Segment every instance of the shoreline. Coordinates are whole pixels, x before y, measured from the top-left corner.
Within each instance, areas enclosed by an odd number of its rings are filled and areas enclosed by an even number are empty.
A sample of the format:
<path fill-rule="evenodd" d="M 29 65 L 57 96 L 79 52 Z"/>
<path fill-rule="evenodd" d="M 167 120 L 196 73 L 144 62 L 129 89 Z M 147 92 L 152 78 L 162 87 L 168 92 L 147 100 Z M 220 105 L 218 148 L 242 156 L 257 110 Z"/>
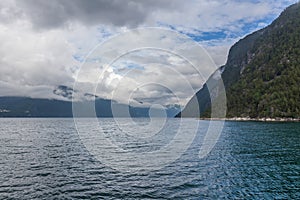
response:
<path fill-rule="evenodd" d="M 218 120 L 227 121 L 245 121 L 262 122 L 300 122 L 300 118 L 258 118 L 242 117 L 234 117 L 232 118 L 200 118 L 200 120 L 207 120 L 220 121 Z"/>

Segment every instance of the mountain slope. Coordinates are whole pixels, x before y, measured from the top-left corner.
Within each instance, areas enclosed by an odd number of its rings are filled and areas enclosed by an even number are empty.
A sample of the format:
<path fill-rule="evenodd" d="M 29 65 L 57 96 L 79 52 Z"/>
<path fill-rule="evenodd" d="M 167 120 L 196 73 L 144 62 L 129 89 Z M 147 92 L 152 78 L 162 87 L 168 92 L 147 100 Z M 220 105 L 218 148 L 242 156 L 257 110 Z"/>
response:
<path fill-rule="evenodd" d="M 247 36 L 235 44 L 230 50 L 227 63 L 219 69 L 226 89 L 227 101 L 227 117 L 249 117 L 253 118 L 266 117 L 276 118 L 277 117 L 287 117 L 300 118 L 300 89 L 298 85 L 300 79 L 300 4 L 298 3 L 287 8 L 272 24 L 265 28 Z M 209 117 L 210 113 L 210 109 L 211 101 L 215 101 L 219 95 L 210 95 L 206 83 L 193 99 L 197 97 L 202 117 L 203 116 Z M 219 86 L 219 80 L 215 79 L 211 76 L 208 81 L 212 87 L 211 91 L 216 90 Z M 183 112 L 194 109 L 188 103 Z M 189 117 L 200 117 L 198 116 L 190 115 Z"/>

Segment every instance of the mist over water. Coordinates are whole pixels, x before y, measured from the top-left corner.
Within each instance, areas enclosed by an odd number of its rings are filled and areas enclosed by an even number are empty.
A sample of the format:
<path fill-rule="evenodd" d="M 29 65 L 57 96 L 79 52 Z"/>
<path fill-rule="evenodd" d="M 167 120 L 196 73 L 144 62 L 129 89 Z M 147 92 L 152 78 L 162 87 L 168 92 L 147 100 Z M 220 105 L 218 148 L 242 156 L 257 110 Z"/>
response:
<path fill-rule="evenodd" d="M 156 171 L 139 171 L 127 173 L 110 168 L 92 156 L 82 143 L 76 131 L 73 119 L 0 119 L 0 199 L 56 199 L 70 199 L 125 198 L 129 199 L 156 198 L 205 199 L 227 198 L 270 199 L 299 199 L 300 175 L 300 151 L 300 123 L 269 123 L 247 122 L 226 122 L 222 133 L 216 145 L 207 157 L 199 160 L 199 152 L 205 131 L 204 125 L 209 122 L 201 121 L 196 137 L 192 144 L 188 149 L 179 159 Z M 156 135 L 149 146 L 148 141 L 134 143 L 126 141 L 125 137 L 118 137 L 118 128 L 113 119 L 100 119 L 100 123 L 104 124 L 108 135 L 114 136 L 116 142 L 128 150 L 135 151 L 146 151 L 158 149 L 167 144 L 173 138 L 172 131 L 166 131 L 163 136 Z M 171 129 L 177 126 L 179 119 L 168 119 L 166 128 Z M 195 119 L 182 119 L 185 127 Z M 136 123 L 147 124 L 147 119 L 139 119 Z M 129 124 L 124 118 L 123 125 Z"/>

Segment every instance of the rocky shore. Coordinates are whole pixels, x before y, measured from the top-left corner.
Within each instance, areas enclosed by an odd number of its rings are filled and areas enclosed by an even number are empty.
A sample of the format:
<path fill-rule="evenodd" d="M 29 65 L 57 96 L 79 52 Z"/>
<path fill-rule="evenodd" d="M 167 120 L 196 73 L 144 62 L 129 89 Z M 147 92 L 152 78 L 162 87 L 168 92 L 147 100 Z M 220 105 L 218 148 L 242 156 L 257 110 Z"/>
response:
<path fill-rule="evenodd" d="M 270 122 L 300 122 L 300 118 L 258 118 L 242 117 L 234 117 L 232 118 L 199 118 L 202 120 L 217 120 L 234 121 L 253 121 Z"/>

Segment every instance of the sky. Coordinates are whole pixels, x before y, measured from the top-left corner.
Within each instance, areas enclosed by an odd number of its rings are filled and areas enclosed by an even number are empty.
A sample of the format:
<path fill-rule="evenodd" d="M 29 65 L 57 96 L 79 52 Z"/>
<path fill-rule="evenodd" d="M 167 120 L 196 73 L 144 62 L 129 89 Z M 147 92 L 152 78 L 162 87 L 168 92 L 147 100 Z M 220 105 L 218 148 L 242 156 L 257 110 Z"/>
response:
<path fill-rule="evenodd" d="M 93 93 L 100 97 L 115 100 L 119 102 L 146 105 L 156 104 L 169 105 L 175 104 L 184 105 L 189 99 L 203 84 L 205 80 L 200 79 L 186 61 L 169 52 L 145 49 L 124 55 L 109 66 L 104 67 L 102 62 L 96 62 L 91 65 L 92 59 L 88 57 L 96 47 L 123 34 L 123 41 L 118 44 L 128 47 L 132 44 L 125 35 L 133 29 L 154 27 L 166 30 L 171 30 L 183 35 L 204 48 L 217 67 L 225 64 L 230 46 L 246 35 L 269 24 L 288 6 L 298 1 L 296 0 L 187 0 L 170 0 L 166 1 L 158 0 L 56 0 L 49 1 L 32 0 L 0 0 L 0 96 L 27 96 L 37 98 L 52 98 L 68 100 L 53 94 L 53 90 L 61 84 L 72 88 L 75 82 L 79 82 L 76 92 L 80 93 Z M 156 44 L 158 35 L 148 35 L 148 43 Z M 193 90 L 189 90 L 183 84 L 186 80 Z M 97 83 L 99 84 L 95 91 L 90 88 Z M 114 51 L 119 51 L 120 46 L 114 45 Z M 177 45 L 176 40 L 172 40 L 173 48 Z M 192 49 L 188 47 L 190 54 L 194 53 Z M 85 75 L 78 78 L 79 72 Z"/>

